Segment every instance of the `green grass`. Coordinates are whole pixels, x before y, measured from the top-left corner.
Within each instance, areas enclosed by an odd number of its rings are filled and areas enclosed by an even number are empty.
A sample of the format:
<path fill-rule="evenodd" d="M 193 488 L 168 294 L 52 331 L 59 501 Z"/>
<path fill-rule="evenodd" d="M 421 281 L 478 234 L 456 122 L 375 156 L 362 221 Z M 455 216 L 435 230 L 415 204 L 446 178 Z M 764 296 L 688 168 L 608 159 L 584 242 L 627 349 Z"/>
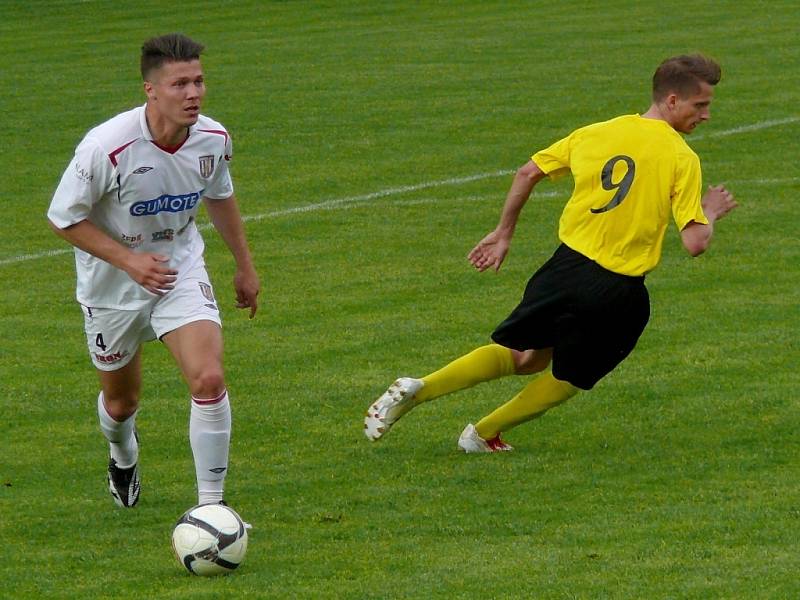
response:
<path fill-rule="evenodd" d="M 97 598 L 134 594 L 146 598 L 796 598 L 799 548 L 798 349 L 797 120 L 767 128 L 771 120 L 797 118 L 799 13 L 794 2 L 677 2 L 454 3 L 306 2 L 3 2 L 0 134 L 5 143 L 2 181 L 0 401 L 0 597 Z M 265 216 L 246 225 L 264 283 L 262 306 L 255 322 L 233 309 L 231 260 L 213 231 L 206 231 L 207 257 L 225 318 L 226 368 L 235 416 L 228 499 L 254 527 L 247 561 L 235 575 L 211 581 L 181 573 L 168 545 L 172 522 L 195 501 L 186 390 L 165 348 L 148 344 L 141 413 L 143 497 L 135 511 L 116 510 L 104 487 L 105 446 L 93 409 L 98 386 L 87 358 L 70 254 L 17 259 L 65 247 L 46 228 L 44 211 L 75 146 L 89 127 L 144 100 L 137 75 L 138 49 L 146 36 L 180 29 L 206 43 L 207 113 L 225 123 L 235 139 L 234 179 L 244 214 Z M 742 206 L 719 226 L 712 250 L 698 260 L 688 258 L 671 229 L 660 268 L 649 277 L 653 318 L 634 354 L 594 390 L 506 436 L 518 450 L 510 455 L 466 457 L 454 451 L 459 430 L 517 392 L 523 381 L 512 377 L 421 407 L 380 444 L 368 444 L 361 434 L 362 412 L 395 376 L 424 374 L 481 343 L 514 305 L 530 272 L 551 253 L 568 184 L 546 185 L 524 212 L 511 255 L 500 274 L 476 274 L 463 257 L 496 221 L 511 176 L 488 176 L 459 184 L 449 180 L 515 169 L 533 152 L 581 124 L 647 108 L 649 78 L 656 63 L 670 54 L 700 50 L 719 58 L 724 70 L 709 122 L 692 137 L 708 183 L 727 182 Z M 333 200 L 341 201 L 306 213 L 287 210 Z M 758 123 L 764 127 L 723 136 L 714 135 Z M 404 193 L 398 187 L 441 182 Z"/>

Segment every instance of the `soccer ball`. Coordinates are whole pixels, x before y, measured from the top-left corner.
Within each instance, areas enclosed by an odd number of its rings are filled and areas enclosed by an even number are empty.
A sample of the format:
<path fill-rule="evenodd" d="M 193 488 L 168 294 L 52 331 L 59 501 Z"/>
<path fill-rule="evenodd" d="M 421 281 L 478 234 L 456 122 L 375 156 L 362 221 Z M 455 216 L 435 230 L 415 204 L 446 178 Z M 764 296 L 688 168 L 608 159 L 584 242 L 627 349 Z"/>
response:
<path fill-rule="evenodd" d="M 179 519 L 172 533 L 172 545 L 178 562 L 192 574 L 204 576 L 211 576 L 229 573 L 238 567 L 244 559 L 248 542 L 248 535 L 243 521 L 235 511 L 227 506 L 219 504 L 202 504 L 189 509 Z"/>

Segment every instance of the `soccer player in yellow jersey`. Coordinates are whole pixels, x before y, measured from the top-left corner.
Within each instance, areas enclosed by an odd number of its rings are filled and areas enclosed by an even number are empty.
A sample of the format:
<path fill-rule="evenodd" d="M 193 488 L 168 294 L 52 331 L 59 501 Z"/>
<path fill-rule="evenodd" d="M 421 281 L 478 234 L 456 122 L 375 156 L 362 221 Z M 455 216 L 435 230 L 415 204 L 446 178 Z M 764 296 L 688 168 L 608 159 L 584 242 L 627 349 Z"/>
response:
<path fill-rule="evenodd" d="M 731 194 L 722 186 L 710 187 L 701 199 L 701 172 L 699 159 L 680 134 L 690 134 L 698 124 L 709 119 L 713 88 L 721 79 L 720 65 L 701 55 L 683 55 L 664 60 L 653 76 L 652 104 L 644 114 L 628 115 L 583 127 L 538 153 L 517 171 L 496 228 L 482 239 L 467 256 L 477 270 L 499 269 L 506 256 L 520 212 L 537 184 L 546 177 L 554 179 L 571 172 L 575 188 L 561 215 L 559 230 L 560 247 L 529 281 L 521 302 L 492 334 L 493 344 L 482 346 L 422 379 L 403 377 L 395 381 L 381 397 L 368 408 L 364 433 L 373 441 L 380 439 L 399 418 L 418 404 L 473 385 L 512 374 L 543 373 L 528 384 L 517 396 L 462 432 L 457 445 L 465 452 L 491 452 L 512 450 L 499 435 L 567 400 L 581 390 L 589 390 L 631 352 L 649 319 L 649 297 L 644 283 L 645 275 L 657 266 L 670 213 L 679 230 L 684 247 L 693 257 L 703 253 L 709 245 L 715 222 L 737 206 Z"/>

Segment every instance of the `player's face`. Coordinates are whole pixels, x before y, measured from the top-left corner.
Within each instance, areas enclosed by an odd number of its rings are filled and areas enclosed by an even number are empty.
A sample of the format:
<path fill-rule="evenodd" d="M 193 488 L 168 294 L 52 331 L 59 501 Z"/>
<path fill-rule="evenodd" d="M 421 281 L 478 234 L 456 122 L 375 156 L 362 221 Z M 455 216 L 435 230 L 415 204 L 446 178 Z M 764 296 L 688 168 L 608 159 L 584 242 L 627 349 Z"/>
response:
<path fill-rule="evenodd" d="M 677 131 L 684 133 L 691 133 L 698 124 L 708 120 L 710 117 L 710 106 L 713 96 L 713 86 L 705 82 L 700 82 L 700 89 L 697 93 L 684 97 L 677 95 L 671 96 L 668 100 L 668 104 L 670 108 L 671 124 Z"/>
<path fill-rule="evenodd" d="M 194 60 L 187 62 L 166 62 L 152 74 L 151 81 L 145 83 L 145 88 L 150 105 L 158 112 L 161 117 L 177 126 L 188 127 L 197 122 L 200 113 L 202 100 L 206 91 L 202 68 L 199 60 Z"/>

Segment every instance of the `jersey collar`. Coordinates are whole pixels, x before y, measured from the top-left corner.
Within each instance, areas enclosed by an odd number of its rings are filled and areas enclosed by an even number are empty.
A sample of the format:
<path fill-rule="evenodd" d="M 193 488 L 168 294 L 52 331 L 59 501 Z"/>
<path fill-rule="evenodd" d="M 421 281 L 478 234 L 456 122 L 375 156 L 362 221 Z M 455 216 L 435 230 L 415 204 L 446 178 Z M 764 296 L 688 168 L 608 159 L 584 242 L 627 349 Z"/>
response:
<path fill-rule="evenodd" d="M 163 151 L 172 154 L 178 151 L 185 143 L 194 132 L 198 124 L 196 123 L 190 126 L 188 134 L 185 140 L 176 146 L 172 147 L 166 147 L 159 144 L 155 141 L 149 128 L 146 117 L 146 104 L 143 104 L 140 110 L 139 119 L 143 139 L 150 141 L 154 145 Z"/>

